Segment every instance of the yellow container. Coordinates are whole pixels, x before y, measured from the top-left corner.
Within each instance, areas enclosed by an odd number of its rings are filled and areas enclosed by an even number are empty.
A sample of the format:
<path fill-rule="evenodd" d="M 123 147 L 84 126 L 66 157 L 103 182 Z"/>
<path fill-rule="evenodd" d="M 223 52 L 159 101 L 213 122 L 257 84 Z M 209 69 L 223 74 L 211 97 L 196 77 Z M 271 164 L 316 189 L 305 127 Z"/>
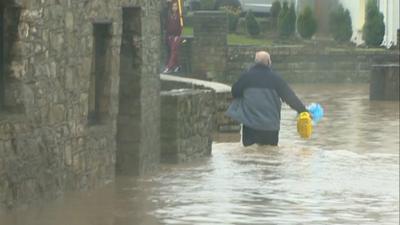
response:
<path fill-rule="evenodd" d="M 307 112 L 303 112 L 298 116 L 297 125 L 297 130 L 299 134 L 302 138 L 307 139 L 311 137 L 313 128 L 312 124 L 312 120 L 310 114 Z"/>

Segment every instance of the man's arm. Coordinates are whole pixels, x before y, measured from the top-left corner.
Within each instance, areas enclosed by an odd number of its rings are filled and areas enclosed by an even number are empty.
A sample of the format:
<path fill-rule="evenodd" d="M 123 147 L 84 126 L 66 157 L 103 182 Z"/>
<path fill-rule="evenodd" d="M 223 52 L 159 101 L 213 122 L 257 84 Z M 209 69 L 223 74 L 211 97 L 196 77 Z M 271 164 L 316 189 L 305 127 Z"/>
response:
<path fill-rule="evenodd" d="M 291 108 L 295 110 L 299 113 L 303 112 L 307 112 L 307 110 L 304 105 L 287 83 L 281 78 L 279 76 L 275 76 L 277 77 L 277 91 L 282 100 L 288 104 Z"/>

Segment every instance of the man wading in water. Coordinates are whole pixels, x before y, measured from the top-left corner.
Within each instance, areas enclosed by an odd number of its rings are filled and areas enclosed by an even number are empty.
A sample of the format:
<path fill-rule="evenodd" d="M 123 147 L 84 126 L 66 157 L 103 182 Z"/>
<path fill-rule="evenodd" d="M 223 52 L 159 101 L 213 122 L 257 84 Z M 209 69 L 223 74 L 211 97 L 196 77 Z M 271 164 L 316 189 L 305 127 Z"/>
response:
<path fill-rule="evenodd" d="M 264 51 L 256 52 L 255 61 L 255 65 L 245 72 L 242 75 L 232 88 L 232 95 L 234 99 L 227 112 L 228 116 L 243 124 L 242 131 L 242 141 L 244 146 L 248 146 L 254 144 L 278 146 L 279 138 L 280 123 L 281 115 L 281 100 L 287 103 L 293 109 L 299 113 L 307 111 L 304 105 L 285 81 L 271 69 L 271 59 L 269 53 Z"/>

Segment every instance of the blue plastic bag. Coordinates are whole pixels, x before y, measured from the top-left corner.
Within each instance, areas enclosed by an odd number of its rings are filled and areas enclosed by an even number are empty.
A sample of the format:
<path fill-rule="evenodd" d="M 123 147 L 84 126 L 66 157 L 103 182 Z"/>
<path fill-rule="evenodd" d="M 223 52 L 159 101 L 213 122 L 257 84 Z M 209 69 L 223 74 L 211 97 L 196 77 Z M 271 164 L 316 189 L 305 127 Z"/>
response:
<path fill-rule="evenodd" d="M 324 111 L 321 105 L 317 103 L 311 103 L 311 104 L 307 106 L 307 110 L 311 113 L 314 124 L 318 123 L 323 117 L 324 115 Z"/>

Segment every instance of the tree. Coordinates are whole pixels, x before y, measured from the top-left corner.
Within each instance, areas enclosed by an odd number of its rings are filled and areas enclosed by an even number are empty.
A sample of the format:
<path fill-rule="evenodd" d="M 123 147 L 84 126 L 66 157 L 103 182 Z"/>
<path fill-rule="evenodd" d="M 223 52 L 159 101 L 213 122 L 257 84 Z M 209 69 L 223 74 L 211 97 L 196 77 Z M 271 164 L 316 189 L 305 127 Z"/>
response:
<path fill-rule="evenodd" d="M 281 10 L 280 11 L 278 18 L 278 27 L 279 35 L 282 37 L 288 37 L 294 34 L 295 28 L 296 15 L 294 9 L 294 4 L 292 4 L 289 10 L 288 2 L 284 2 Z"/>
<path fill-rule="evenodd" d="M 335 41 L 342 43 L 344 42 L 348 42 L 353 34 L 351 18 L 349 10 L 345 10 L 341 4 L 337 8 L 330 13 L 330 22 L 329 20 L 330 27 L 330 31 Z"/>
<path fill-rule="evenodd" d="M 288 17 L 289 17 L 289 33 L 290 31 L 289 35 L 293 35 L 296 29 L 296 17 L 295 6 L 293 2 L 290 5 Z"/>
<path fill-rule="evenodd" d="M 280 1 L 274 1 L 271 8 L 271 16 L 272 20 L 273 28 L 276 29 L 278 25 L 277 26 L 278 21 L 278 17 L 280 13 L 281 9 L 281 5 Z"/>
<path fill-rule="evenodd" d="M 301 36 L 302 37 L 306 39 L 311 39 L 311 38 L 315 33 L 317 29 L 317 22 L 313 14 L 312 10 L 308 5 L 301 13 L 298 18 L 297 23 L 297 25 L 298 31 Z"/>
<path fill-rule="evenodd" d="M 379 46 L 382 42 L 384 37 L 385 31 L 384 17 L 383 15 L 379 10 L 375 2 L 371 0 L 369 0 L 367 4 L 366 11 L 365 23 L 363 29 L 363 38 L 367 46 Z"/>
<path fill-rule="evenodd" d="M 252 11 L 248 11 L 245 18 L 246 22 L 246 25 L 248 33 L 252 36 L 256 36 L 259 35 L 260 31 L 260 28 L 258 23 L 255 18 L 254 13 L 253 15 Z"/>

